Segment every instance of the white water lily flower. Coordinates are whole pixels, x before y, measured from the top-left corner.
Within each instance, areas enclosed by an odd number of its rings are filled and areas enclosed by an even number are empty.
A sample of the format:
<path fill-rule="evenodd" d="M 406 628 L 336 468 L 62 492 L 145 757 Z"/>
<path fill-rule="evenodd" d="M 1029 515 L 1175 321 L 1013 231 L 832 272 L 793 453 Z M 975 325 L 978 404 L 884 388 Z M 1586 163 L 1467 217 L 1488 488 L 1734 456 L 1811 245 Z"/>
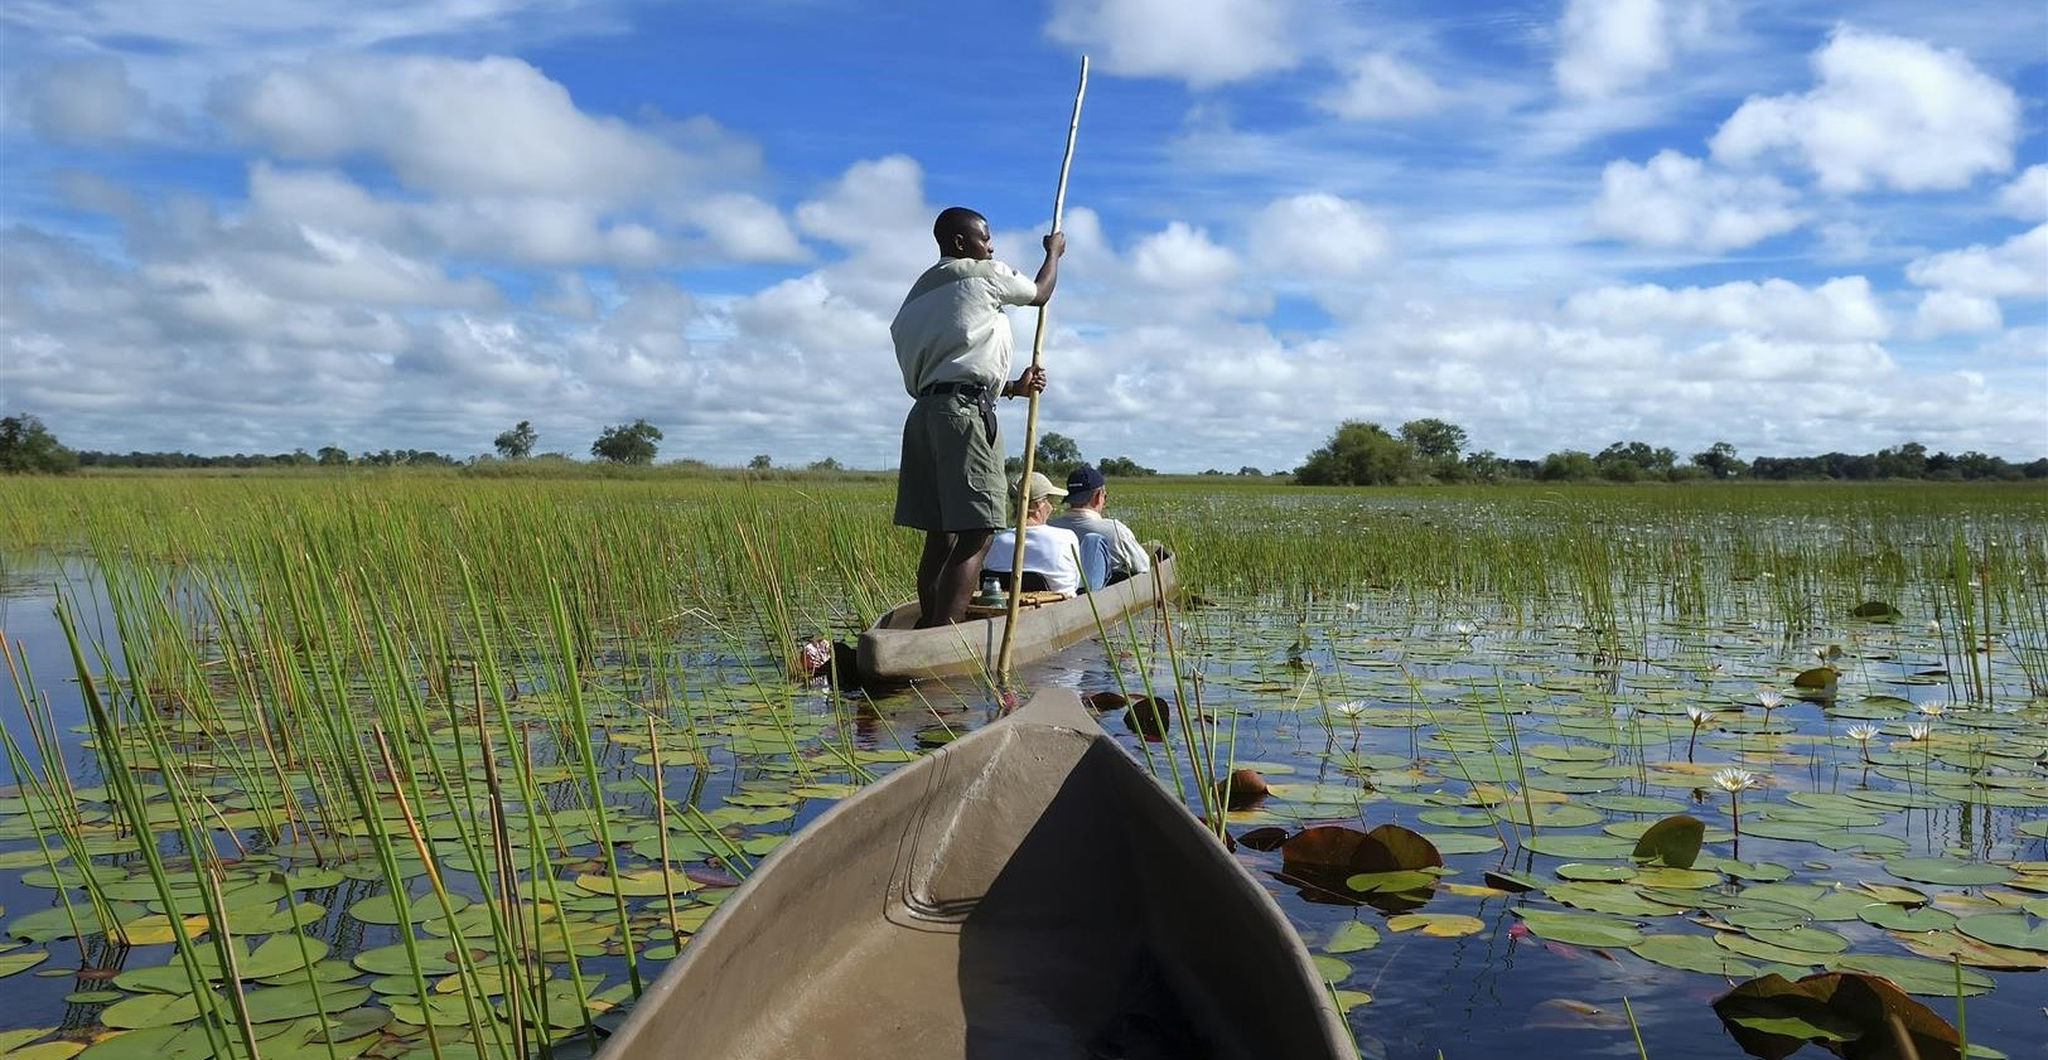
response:
<path fill-rule="evenodd" d="M 1687 716 L 1696 727 L 1703 724 L 1712 717 L 1712 712 L 1699 707 L 1686 707 Z"/>
<path fill-rule="evenodd" d="M 1916 703 L 1916 710 L 1921 714 L 1936 719 L 1946 713 L 1947 708 L 1945 704 L 1933 702 Z"/>
<path fill-rule="evenodd" d="M 1860 742 L 1867 741 L 1875 737 L 1880 731 L 1876 725 L 1867 724 L 1850 725 L 1845 731 L 1847 736 Z"/>
<path fill-rule="evenodd" d="M 1763 690 L 1756 693 L 1756 698 L 1767 712 L 1778 708 L 1783 702 L 1782 695 L 1774 690 Z"/>
<path fill-rule="evenodd" d="M 1465 637 L 1472 637 L 1476 631 L 1476 627 L 1472 623 L 1466 622 L 1458 622 L 1454 628 L 1459 635 Z"/>
<path fill-rule="evenodd" d="M 1924 723 L 1915 723 L 1907 726 L 1907 733 L 1909 740 L 1916 742 L 1925 740 L 1932 730 L 1932 726 Z"/>
<path fill-rule="evenodd" d="M 1366 709 L 1365 705 L 1359 701 L 1350 701 L 1333 705 L 1330 709 L 1335 712 L 1350 717 L 1355 717 Z"/>
<path fill-rule="evenodd" d="M 1719 770 L 1712 774 L 1712 781 L 1720 788 L 1731 793 L 1738 792 L 1759 786 L 1762 782 L 1762 778 L 1750 771 L 1732 767 Z"/>

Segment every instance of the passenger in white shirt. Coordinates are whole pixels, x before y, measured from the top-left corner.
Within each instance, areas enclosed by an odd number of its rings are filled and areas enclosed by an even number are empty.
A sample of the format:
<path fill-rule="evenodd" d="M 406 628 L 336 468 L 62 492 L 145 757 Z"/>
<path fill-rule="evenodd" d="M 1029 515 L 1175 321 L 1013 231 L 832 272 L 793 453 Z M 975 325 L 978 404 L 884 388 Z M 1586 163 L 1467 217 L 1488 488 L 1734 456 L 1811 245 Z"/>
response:
<path fill-rule="evenodd" d="M 1082 585 L 1082 574 L 1079 564 L 1079 538 L 1073 531 L 1045 524 L 1053 512 L 1055 499 L 1065 497 L 1065 491 L 1056 486 L 1044 475 L 1034 471 L 1030 477 L 1026 497 L 1024 572 L 1044 576 L 1047 590 L 1071 596 L 1079 592 Z M 1016 548 L 1016 530 L 1006 529 L 996 533 L 986 555 L 984 570 L 1004 574 L 1012 572 Z"/>

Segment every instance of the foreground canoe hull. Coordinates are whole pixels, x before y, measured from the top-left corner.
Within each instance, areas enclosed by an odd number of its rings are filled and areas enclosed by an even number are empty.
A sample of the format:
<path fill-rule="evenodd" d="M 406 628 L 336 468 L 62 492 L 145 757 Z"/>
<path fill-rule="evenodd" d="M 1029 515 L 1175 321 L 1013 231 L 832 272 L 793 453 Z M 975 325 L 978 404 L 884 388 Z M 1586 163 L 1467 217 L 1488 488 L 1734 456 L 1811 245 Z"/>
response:
<path fill-rule="evenodd" d="M 905 682 L 919 679 L 970 676 L 993 672 L 1009 620 L 1004 615 L 933 629 L 913 629 L 920 610 L 914 601 L 890 610 L 861 635 L 857 650 L 861 676 L 872 682 Z M 1012 651 L 1012 665 L 1027 664 L 1080 641 L 1096 637 L 1098 616 L 1104 627 L 1121 622 L 1124 615 L 1151 606 L 1176 591 L 1176 557 L 1155 547 L 1153 571 L 1068 600 L 1021 610 Z"/>
<path fill-rule="evenodd" d="M 1190 815 L 1107 738 L 1069 690 L 1038 695 L 1025 709 L 920 760 L 836 806 L 766 859 L 640 1001 L 599 1060 L 868 1060 L 1097 1060 L 1108 1057 L 1327 1058 L 1352 1057 L 1350 1037 L 1304 948 L 1270 897 Z"/>

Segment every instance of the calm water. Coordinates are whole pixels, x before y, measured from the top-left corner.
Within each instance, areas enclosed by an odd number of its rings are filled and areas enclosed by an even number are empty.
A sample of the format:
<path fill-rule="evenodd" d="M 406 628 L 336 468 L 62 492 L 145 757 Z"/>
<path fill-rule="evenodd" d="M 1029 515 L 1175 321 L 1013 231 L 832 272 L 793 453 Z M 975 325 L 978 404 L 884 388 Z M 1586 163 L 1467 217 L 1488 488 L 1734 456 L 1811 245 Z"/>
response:
<path fill-rule="evenodd" d="M 1752 884 L 1819 884 L 1836 894 L 1866 881 L 1920 889 L 1939 909 L 1969 917 L 2042 895 L 2006 884 L 1964 886 L 1915 881 L 1891 872 L 1903 859 L 2046 862 L 2048 710 L 2006 655 L 1994 651 L 1990 704 L 1955 704 L 1954 658 L 1911 600 L 1896 623 L 1832 621 L 1790 635 L 1762 609 L 1728 608 L 1685 622 L 1650 616 L 1622 635 L 1557 619 L 1527 623 L 1477 601 L 1422 606 L 1361 589 L 1316 600 L 1232 598 L 1174 614 L 1178 652 L 1166 659 L 1154 622 L 1140 624 L 1140 643 L 1084 644 L 1025 672 L 1026 684 L 1137 692 L 1141 671 L 1172 697 L 1175 677 L 1214 722 L 1227 761 L 1259 770 L 1275 790 L 1258 808 L 1230 815 L 1230 830 L 1399 823 L 1443 842 L 1450 874 L 1415 912 L 1473 916 L 1477 929 L 1445 938 L 1403 929 L 1373 905 L 1312 901 L 1281 877 L 1282 854 L 1239 849 L 1318 955 L 1353 920 L 1373 926 L 1378 944 L 1338 954 L 1326 970 L 1342 989 L 1372 996 L 1348 1013 L 1365 1057 L 1635 1056 L 1622 1011 L 1627 998 L 1652 1057 L 1741 1057 L 1708 1005 L 1730 985 L 1722 977 L 1661 966 L 1618 945 L 1567 944 L 1524 930 L 1516 909 L 1569 909 L 1545 891 L 1509 895 L 1483 886 L 1486 871 L 1506 867 L 1555 885 L 1583 864 L 1624 869 L 1631 831 L 1681 810 L 1707 823 L 1703 866 L 1737 858 L 1728 796 L 1712 783 L 1711 768 L 1737 765 L 1761 778 L 1741 799 L 1740 877 L 1697 888 L 1696 904 L 1664 892 L 1667 912 L 1627 916 L 1646 935 L 1724 934 Z M 690 680 L 681 687 L 649 676 L 648 659 L 623 646 L 592 661 L 619 705 L 683 695 L 709 738 L 704 766 L 668 765 L 663 783 L 765 846 L 820 814 L 832 799 L 811 792 L 856 778 L 814 753 L 795 766 L 781 735 L 754 715 L 748 660 L 709 642 L 684 646 Z M 993 719 L 986 695 L 928 687 L 916 694 L 835 704 L 823 689 L 800 689 L 790 708 L 799 747 L 853 747 L 878 775 L 915 750 Z M 70 659 L 51 614 L 57 585 L 89 615 L 104 615 L 105 595 L 86 568 L 12 566 L 0 586 L 0 619 L 50 697 L 78 785 L 97 783 Z M 0 1028 L 58 1027 L 82 1033 L 126 990 L 72 974 L 82 963 L 140 969 L 170 961 L 169 946 L 140 946 L 124 955 L 53 941 L 43 965 L 8 976 L 0 1002 Z M 1967 1001 L 1970 1037 L 2014 1056 L 2046 1056 L 2048 973 L 1989 970 L 1992 989 Z M 340 960 L 390 944 L 397 934 L 346 912 L 384 889 L 380 879 L 347 879 L 305 894 L 325 909 L 314 929 Z M 601 764 L 619 824 L 653 819 L 630 743 L 601 742 Z M 1911 957 L 1900 935 L 1854 916 L 1813 920 L 1850 954 Z M 23 880 L 33 866 L 17 854 L 0 873 L 5 920 L 53 907 L 53 890 Z M 1793 699 L 1793 675 L 1816 666 L 1831 644 L 1840 676 L 1830 698 Z M 1168 774 L 1165 747 L 1138 740 L 1113 712 L 1101 720 L 1133 756 Z M 1532 805 L 1539 844 L 1567 837 L 1619 837 L 1621 856 L 1597 845 L 1558 855 L 1530 849 Z M 10 806 L 0 857 L 35 848 Z M 20 744 L 28 735 L 12 696 L 0 696 L 0 716 Z M 608 987 L 623 982 L 622 960 L 592 955 Z M 632 733 L 634 714 L 598 712 L 611 734 Z M 1759 690 L 1785 695 L 1765 725 Z M 1194 802 L 1184 763 L 1167 781 Z M 1919 999 L 1953 1020 L 1954 998 Z M 1713 710 L 1696 735 L 1686 707 Z M 1862 742 L 1848 732 L 1863 723 L 1880 731 Z M 111 646 L 104 618 L 87 624 Z M 2048 887 L 2048 871 L 2017 882 Z"/>

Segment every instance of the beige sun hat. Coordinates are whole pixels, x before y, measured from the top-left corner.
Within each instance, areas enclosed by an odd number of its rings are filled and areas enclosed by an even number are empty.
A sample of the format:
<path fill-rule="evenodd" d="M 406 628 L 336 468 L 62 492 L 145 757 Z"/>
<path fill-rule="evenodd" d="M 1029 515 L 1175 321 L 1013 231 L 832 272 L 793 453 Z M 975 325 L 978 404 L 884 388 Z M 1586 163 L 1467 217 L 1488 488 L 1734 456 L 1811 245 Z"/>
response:
<path fill-rule="evenodd" d="M 1030 501 L 1051 497 L 1065 497 L 1066 490 L 1056 485 L 1043 473 L 1033 471 L 1026 482 L 1027 489 L 1025 496 Z"/>

